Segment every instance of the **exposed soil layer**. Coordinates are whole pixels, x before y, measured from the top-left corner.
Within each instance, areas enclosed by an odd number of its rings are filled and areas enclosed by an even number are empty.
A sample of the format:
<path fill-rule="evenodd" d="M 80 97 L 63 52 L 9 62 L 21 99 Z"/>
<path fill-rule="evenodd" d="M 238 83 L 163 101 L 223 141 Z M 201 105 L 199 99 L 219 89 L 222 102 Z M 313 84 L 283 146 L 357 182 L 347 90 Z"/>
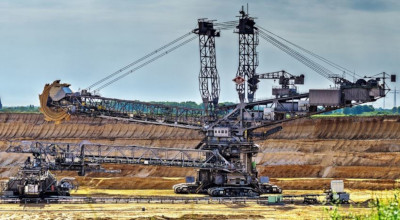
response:
<path fill-rule="evenodd" d="M 173 185 L 184 182 L 185 181 L 184 177 L 175 177 L 182 174 L 187 175 L 195 175 L 194 170 L 189 168 L 156 167 L 144 166 L 130 166 L 124 169 L 124 165 L 108 165 L 107 168 L 114 169 L 121 169 L 124 171 L 120 174 L 89 174 L 84 177 L 75 177 L 81 187 L 86 187 L 100 189 L 171 189 Z M 339 179 L 337 178 L 318 178 L 270 178 L 271 182 L 278 185 L 284 189 L 289 190 L 321 190 L 329 187 L 331 179 Z M 340 177 L 345 183 L 346 189 L 380 190 L 386 190 L 399 188 L 400 182 L 392 179 L 375 179 L 373 178 L 363 179 Z M 75 175 L 73 172 L 56 172 L 58 177 L 69 176 Z M 308 167 L 303 167 L 301 168 L 305 169 Z"/>
<path fill-rule="evenodd" d="M 274 139 L 344 139 L 348 140 L 365 139 L 400 139 L 400 117 L 396 116 L 387 116 L 383 117 L 379 116 L 380 117 L 332 117 L 308 119 L 301 119 L 292 121 L 284 124 L 284 130 L 271 136 Z"/>
<path fill-rule="evenodd" d="M 82 140 L 95 140 L 120 143 L 130 143 L 134 140 L 140 140 L 155 141 L 155 144 L 162 140 L 174 140 L 175 142 L 171 145 L 185 147 L 187 144 L 175 140 L 194 140 L 201 139 L 202 134 L 197 131 L 193 130 L 164 126 L 135 124 L 121 121 L 97 118 L 81 117 L 72 117 L 70 121 L 63 122 L 62 124 L 56 124 L 44 121 L 42 114 L 14 114 L 0 113 L 0 140 L 21 139 L 59 140 L 65 140 L 78 142 Z"/>
<path fill-rule="evenodd" d="M 369 181 L 347 181 L 346 187 L 368 189 L 380 189 L 394 187 L 396 179 L 400 178 L 400 117 L 343 117 L 333 118 L 301 119 L 283 124 L 283 130 L 271 136 L 268 140 L 257 141 L 262 151 L 256 157 L 260 174 L 269 176 L 287 189 L 312 189 L 317 185 L 315 180 L 309 180 L 299 179 L 291 181 L 283 181 L 273 178 L 322 178 L 318 188 L 330 178 L 339 178 L 348 179 L 352 178 L 367 179 Z M 13 114 L 1 113 L 0 118 L 0 150 L 4 151 L 7 147 L 7 140 L 34 140 L 69 142 L 79 142 L 86 140 L 97 143 L 108 144 L 131 144 L 147 146 L 186 148 L 194 148 L 204 136 L 199 131 L 163 126 L 131 123 L 104 119 L 84 117 L 73 117 L 70 121 L 57 125 L 43 120 L 43 116 L 39 114 Z M 122 169 L 122 173 L 117 175 L 121 183 L 107 179 L 103 179 L 101 183 L 91 182 L 100 187 L 144 188 L 149 187 L 160 188 L 168 188 L 175 183 L 183 181 L 183 177 L 190 175 L 195 175 L 195 171 L 189 168 L 107 165 L 106 167 Z M 0 177 L 7 177 L 13 174 L 24 160 L 27 155 L 9 154 L 0 151 Z M 98 181 L 92 178 L 111 178 L 111 174 L 96 174 L 88 174 L 89 181 Z M 76 175 L 75 173 L 65 172 L 59 175 Z"/>

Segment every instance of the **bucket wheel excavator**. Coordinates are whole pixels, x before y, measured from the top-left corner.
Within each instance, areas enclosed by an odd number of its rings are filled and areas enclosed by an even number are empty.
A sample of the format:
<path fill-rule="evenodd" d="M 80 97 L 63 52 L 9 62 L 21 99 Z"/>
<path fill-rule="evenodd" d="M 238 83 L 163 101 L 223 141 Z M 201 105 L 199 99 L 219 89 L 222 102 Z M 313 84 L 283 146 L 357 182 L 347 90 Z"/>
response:
<path fill-rule="evenodd" d="M 249 16 L 242 7 L 238 21 L 231 21 L 219 23 L 205 19 L 199 19 L 197 28 L 109 75 L 79 92 L 71 92 L 70 85 L 56 81 L 45 86 L 40 98 L 41 110 L 46 120 L 58 123 L 69 119 L 71 115 L 108 118 L 142 123 L 163 125 L 198 130 L 204 133 L 204 139 L 191 152 L 180 149 L 154 148 L 139 146 L 120 146 L 88 144 L 77 146 L 72 144 L 31 142 L 28 147 L 20 144 L 11 144 L 8 152 L 23 153 L 41 152 L 55 159 L 51 169 L 70 169 L 79 170 L 82 175 L 90 164 L 115 163 L 192 167 L 198 169 L 197 176 L 186 183 L 175 185 L 173 190 L 177 193 L 204 193 L 213 196 L 257 196 L 264 193 L 281 193 L 282 189 L 275 185 L 268 183 L 268 178 L 259 176 L 254 159 L 261 149 L 255 142 L 281 130 L 281 123 L 337 109 L 374 101 L 384 96 L 389 91 L 386 83 L 387 73 L 382 73 L 362 84 L 348 80 L 343 76 L 334 73 L 320 63 L 325 63 L 343 73 L 350 71 L 257 25 L 254 18 Z M 204 105 L 204 109 L 191 108 L 109 98 L 98 95 L 100 90 L 195 39 L 199 38 L 200 64 L 199 82 L 201 95 Z M 257 73 L 259 36 L 260 37 L 334 83 L 334 87 L 327 89 L 312 89 L 305 93 L 300 93 L 296 86 L 304 84 L 305 78 L 304 74 L 296 76 L 284 71 L 278 71 L 267 73 Z M 240 103 L 232 105 L 218 105 L 220 91 L 216 61 L 215 38 L 221 36 L 220 31 L 234 29 L 239 37 L 239 66 L 234 80 Z M 260 79 L 269 79 L 278 80 L 280 86 L 272 89 L 274 98 L 257 100 L 255 96 Z M 182 155 L 180 159 L 160 156 L 176 150 L 175 155 Z M 115 156 L 102 154 L 102 149 L 115 149 Z M 118 154 L 121 150 L 142 152 L 142 154 Z M 193 155 L 204 155 L 198 159 Z"/>

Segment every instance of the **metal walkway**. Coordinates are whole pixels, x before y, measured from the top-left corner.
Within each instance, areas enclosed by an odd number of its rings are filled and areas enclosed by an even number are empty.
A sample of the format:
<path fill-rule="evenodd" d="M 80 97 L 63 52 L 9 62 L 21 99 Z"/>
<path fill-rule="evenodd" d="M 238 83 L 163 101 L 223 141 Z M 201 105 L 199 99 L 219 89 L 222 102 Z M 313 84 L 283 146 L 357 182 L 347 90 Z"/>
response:
<path fill-rule="evenodd" d="M 216 151 L 208 150 L 186 149 L 151 147 L 135 146 L 104 145 L 87 143 L 51 143 L 35 141 L 12 141 L 6 152 L 11 153 L 26 153 L 40 155 L 44 158 L 54 157 L 49 168 L 52 170 L 80 170 L 83 168 L 88 168 L 105 163 L 120 164 L 158 165 L 167 166 L 183 167 L 206 168 L 221 169 L 228 170 L 236 167 L 231 164 Z"/>

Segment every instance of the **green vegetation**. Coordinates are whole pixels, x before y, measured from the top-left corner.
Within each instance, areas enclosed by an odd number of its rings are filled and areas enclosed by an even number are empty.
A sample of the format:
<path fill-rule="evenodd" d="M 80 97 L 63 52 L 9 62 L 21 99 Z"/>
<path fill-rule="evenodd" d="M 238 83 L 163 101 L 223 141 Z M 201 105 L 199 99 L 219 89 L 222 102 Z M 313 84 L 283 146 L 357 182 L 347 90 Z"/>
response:
<path fill-rule="evenodd" d="M 0 109 L 0 113 L 40 113 L 39 109 L 40 108 L 32 105 L 28 105 L 30 106 L 22 106 L 8 107 L 4 107 Z M 179 102 L 171 102 L 167 101 L 163 102 L 157 102 L 153 101 L 149 103 L 151 103 L 167 105 L 172 106 L 186 107 L 190 108 L 203 109 L 203 103 L 199 104 L 195 102 L 191 101 Z M 219 106 L 236 104 L 232 102 L 222 102 L 224 103 L 219 103 Z"/>
<path fill-rule="evenodd" d="M 380 116 L 389 115 L 400 114 L 400 106 L 396 108 L 396 107 L 392 109 L 385 109 L 379 108 L 375 109 L 372 105 L 358 105 L 360 106 L 356 106 L 349 108 L 349 107 L 342 109 L 340 109 L 318 115 L 312 116 L 313 117 L 333 117 L 354 116 Z M 198 104 L 198 103 L 192 101 L 180 102 L 169 102 L 165 101 L 167 102 L 150 102 L 152 103 L 168 105 L 174 106 L 194 108 L 201 109 L 203 109 L 203 103 Z M 225 102 L 223 103 L 219 103 L 219 106 L 230 105 L 236 104 L 232 102 Z M 257 110 L 261 110 L 263 109 L 259 109 Z"/>
<path fill-rule="evenodd" d="M 369 203 L 369 207 L 371 208 L 369 213 L 357 214 L 351 213 L 351 207 L 350 210 L 350 214 L 346 214 L 342 213 L 338 206 L 336 206 L 330 211 L 327 209 L 324 210 L 328 213 L 330 219 L 338 220 L 339 219 L 394 219 L 400 219 L 400 202 L 399 198 L 400 194 L 399 192 L 394 192 L 393 197 L 387 198 L 382 198 L 376 197 Z"/>
<path fill-rule="evenodd" d="M 177 102 L 168 102 L 170 101 L 157 102 L 153 101 L 149 103 L 151 103 L 167 105 L 171 106 L 175 106 L 191 108 L 203 109 L 204 107 L 203 103 L 201 103 L 199 104 L 193 101 Z M 236 103 L 230 102 L 222 102 L 224 103 L 219 103 L 219 106 L 230 105 L 234 104 Z"/>
<path fill-rule="evenodd" d="M 395 115 L 400 114 L 400 107 L 395 107 L 391 109 L 385 109 L 379 108 L 375 109 L 372 105 L 359 105 L 361 106 L 356 106 L 349 108 L 340 109 L 318 115 L 311 116 L 314 118 L 323 117 L 334 117 L 355 116 L 376 116 Z M 39 107 L 34 106 L 30 105 L 28 106 L 2 107 L 4 108 L 0 109 L 0 113 L 39 113 Z M 199 109 L 203 109 L 203 103 L 197 103 L 193 101 L 175 102 L 168 102 L 170 101 L 160 102 L 153 101 L 149 103 L 152 103 L 173 106 L 185 107 Z M 219 104 L 219 106 L 230 105 L 236 104 L 232 102 L 224 102 Z"/>
<path fill-rule="evenodd" d="M 1 110 L 0 108 L 0 113 L 39 113 L 39 108 L 32 105 L 28 105 L 30 106 L 25 106 L 7 107 L 3 107 Z"/>
<path fill-rule="evenodd" d="M 329 112 L 324 113 L 320 115 L 316 115 L 312 116 L 313 118 L 324 117 L 333 117 L 354 116 L 376 116 L 395 115 L 400 114 L 400 107 L 395 107 L 391 109 L 385 109 L 379 108 L 375 109 L 372 105 L 358 105 L 360 106 L 356 106 L 349 108 L 349 107 L 342 109 L 340 109 Z"/>

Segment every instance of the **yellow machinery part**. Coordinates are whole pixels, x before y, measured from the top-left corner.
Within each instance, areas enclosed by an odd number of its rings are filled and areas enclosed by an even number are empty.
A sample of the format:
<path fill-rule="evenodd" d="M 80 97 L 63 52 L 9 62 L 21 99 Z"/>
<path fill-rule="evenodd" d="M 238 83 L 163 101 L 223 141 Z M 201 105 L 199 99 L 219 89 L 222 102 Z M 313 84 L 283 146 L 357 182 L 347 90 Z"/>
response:
<path fill-rule="evenodd" d="M 60 80 L 56 80 L 51 84 L 45 84 L 43 92 L 39 95 L 40 105 L 40 110 L 43 114 L 46 121 L 52 121 L 56 123 L 57 124 L 61 123 L 64 120 L 70 120 L 70 116 L 67 112 L 67 110 L 60 108 L 51 108 L 47 106 L 47 102 L 49 97 L 50 89 L 53 87 L 67 87 L 70 85 L 68 84 L 60 84 Z"/>

